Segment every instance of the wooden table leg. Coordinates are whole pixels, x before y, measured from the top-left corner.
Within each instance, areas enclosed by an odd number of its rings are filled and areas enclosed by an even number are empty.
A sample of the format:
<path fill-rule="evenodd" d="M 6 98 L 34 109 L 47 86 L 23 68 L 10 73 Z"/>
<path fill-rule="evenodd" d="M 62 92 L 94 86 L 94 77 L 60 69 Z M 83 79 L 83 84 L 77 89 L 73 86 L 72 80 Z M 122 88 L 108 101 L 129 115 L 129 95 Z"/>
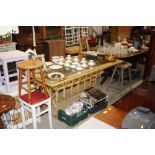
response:
<path fill-rule="evenodd" d="M 56 111 L 58 112 L 59 107 L 58 102 L 59 94 L 59 90 L 56 90 Z"/>
<path fill-rule="evenodd" d="M 0 129 L 3 129 L 4 127 L 3 120 L 2 122 L 1 116 L 0 114 Z"/>

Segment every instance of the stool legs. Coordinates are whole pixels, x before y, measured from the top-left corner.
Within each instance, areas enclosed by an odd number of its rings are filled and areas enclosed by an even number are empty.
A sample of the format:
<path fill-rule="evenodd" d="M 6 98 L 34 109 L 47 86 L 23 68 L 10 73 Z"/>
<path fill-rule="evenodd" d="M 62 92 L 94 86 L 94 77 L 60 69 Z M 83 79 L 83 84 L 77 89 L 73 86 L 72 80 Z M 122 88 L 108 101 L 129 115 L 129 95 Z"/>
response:
<path fill-rule="evenodd" d="M 32 116 L 32 121 L 34 130 L 35 129 L 37 129 L 37 120 L 40 119 L 40 115 L 41 115 L 46 112 L 48 112 L 48 118 L 49 124 L 49 128 L 52 128 L 52 114 L 51 103 L 51 99 L 48 99 L 50 100 L 45 103 L 47 106 L 48 106 L 46 110 L 44 110 L 46 111 L 42 113 L 41 111 L 40 113 L 40 106 L 36 107 L 36 106 L 29 107 L 31 108 L 27 111 L 31 112 Z M 25 106 L 23 102 L 22 105 L 21 109 L 22 121 L 23 127 L 25 130 L 26 126 L 25 122 L 26 122 L 25 118 L 25 114 L 24 112 L 25 108 L 24 108 L 26 105 Z M 39 107 L 39 112 L 38 110 Z"/>
<path fill-rule="evenodd" d="M 132 90 L 131 79 L 131 71 L 130 67 L 128 68 L 129 74 L 129 78 L 130 86 L 130 90 Z"/>
<path fill-rule="evenodd" d="M 122 95 L 123 88 L 124 82 L 124 70 L 125 69 L 121 68 L 121 97 Z"/>
<path fill-rule="evenodd" d="M 110 80 L 109 84 L 107 88 L 107 92 L 108 91 L 111 84 L 116 71 L 117 67 L 116 65 L 112 74 L 112 76 Z"/>
<path fill-rule="evenodd" d="M 40 113 L 40 107 L 37 107 L 36 110 L 37 113 Z M 38 122 L 41 123 L 41 118 L 40 115 L 37 119 Z"/>
<path fill-rule="evenodd" d="M 51 118 L 52 114 L 51 109 L 52 111 L 51 106 L 51 102 L 48 102 L 48 110 L 49 108 L 48 113 L 48 118 L 49 122 L 49 126 L 52 130 L 52 116 Z"/>
<path fill-rule="evenodd" d="M 33 127 L 35 129 L 37 129 L 36 114 L 36 109 L 33 107 L 31 108 L 32 114 Z"/>
<path fill-rule="evenodd" d="M 40 76 L 41 78 L 44 91 L 44 92 L 47 96 L 47 90 L 46 89 L 44 76 L 42 70 L 42 68 L 40 68 Z"/>
<path fill-rule="evenodd" d="M 122 97 L 123 86 L 124 84 L 124 68 L 121 68 L 120 72 L 119 81 L 121 80 L 121 88 L 119 89 Z M 107 88 L 107 92 L 109 89 L 110 86 L 111 88 L 111 84 L 113 80 L 114 76 L 116 72 L 117 66 L 115 67 L 110 80 L 109 84 Z M 126 68 L 128 69 L 129 79 L 130 86 L 130 90 L 132 90 L 131 79 L 131 72 L 130 67 Z M 117 88 L 116 87 L 116 89 L 117 89 Z"/>
<path fill-rule="evenodd" d="M 10 89 L 9 78 L 8 69 L 7 62 L 4 62 L 3 64 L 4 76 L 6 83 L 7 90 L 9 93 Z"/>
<path fill-rule="evenodd" d="M 29 103 L 31 103 L 31 89 L 30 76 L 30 70 L 28 68 L 27 73 L 27 81 L 28 95 Z"/>
<path fill-rule="evenodd" d="M 21 92 L 22 80 L 22 70 L 19 70 L 19 82 L 18 86 L 19 98 L 21 96 Z"/>
<path fill-rule="evenodd" d="M 24 106 L 25 105 L 21 104 L 21 113 L 22 119 L 23 129 L 25 129 L 25 119 Z"/>

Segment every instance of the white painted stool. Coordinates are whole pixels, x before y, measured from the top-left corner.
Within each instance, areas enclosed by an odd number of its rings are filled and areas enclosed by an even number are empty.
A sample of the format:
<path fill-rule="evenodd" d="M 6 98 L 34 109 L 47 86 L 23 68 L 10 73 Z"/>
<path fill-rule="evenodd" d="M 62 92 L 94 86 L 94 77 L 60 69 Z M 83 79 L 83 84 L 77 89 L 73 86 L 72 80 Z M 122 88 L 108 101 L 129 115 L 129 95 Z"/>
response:
<path fill-rule="evenodd" d="M 21 61 L 16 63 L 19 70 L 19 100 L 21 104 L 21 109 L 23 125 L 23 128 L 25 128 L 25 116 L 24 111 L 26 110 L 32 113 L 33 127 L 35 130 L 37 127 L 37 117 L 40 122 L 40 116 L 43 114 L 48 112 L 49 127 L 52 128 L 52 121 L 51 102 L 51 98 L 47 93 L 47 89 L 46 89 L 44 76 L 42 71 L 43 67 L 43 62 L 39 60 L 24 60 L 26 61 Z M 36 75 L 35 71 L 38 70 L 39 72 L 41 81 L 39 83 L 36 79 Z M 27 81 L 25 82 L 22 81 L 22 74 L 25 73 L 26 73 L 27 77 Z M 28 92 L 27 94 L 23 95 L 21 95 L 21 90 L 23 89 Z M 43 91 L 38 91 L 38 88 L 43 88 Z M 31 83 L 35 84 L 33 88 L 31 88 Z M 41 108 L 42 105 L 46 105 L 46 108 Z M 24 87 L 23 84 L 27 84 L 27 88 Z M 32 78 L 30 75 L 32 72 Z"/>
<path fill-rule="evenodd" d="M 14 50 L 12 51 L 4 52 L 0 52 L 0 63 L 2 64 L 4 73 L 4 78 L 1 78 L 1 82 L 5 84 L 7 89 L 7 92 L 10 92 L 10 86 L 14 84 L 17 84 L 18 82 L 19 81 L 14 81 L 10 82 L 9 79 L 11 77 L 18 76 L 18 73 L 10 74 L 9 75 L 8 68 L 8 63 L 13 62 L 15 62 L 23 60 L 28 59 L 28 54 L 26 54 L 23 52 L 18 50 Z"/>
<path fill-rule="evenodd" d="M 33 128 L 36 129 L 37 127 L 37 117 L 38 119 L 39 117 L 38 122 L 41 122 L 40 117 L 42 115 L 45 113 L 49 113 L 48 114 L 49 127 L 52 128 L 52 120 L 51 103 L 51 97 L 46 97 L 45 94 L 42 93 L 38 91 L 39 92 L 35 91 L 31 93 L 33 102 L 30 104 L 28 100 L 28 94 L 22 95 L 24 96 L 19 97 L 19 100 L 21 104 L 21 112 L 22 116 L 23 128 L 27 127 L 26 126 L 25 114 L 25 110 L 30 111 L 28 112 L 32 113 Z M 42 105 L 46 105 L 47 107 L 41 111 L 40 109 L 40 105 L 41 107 Z"/>

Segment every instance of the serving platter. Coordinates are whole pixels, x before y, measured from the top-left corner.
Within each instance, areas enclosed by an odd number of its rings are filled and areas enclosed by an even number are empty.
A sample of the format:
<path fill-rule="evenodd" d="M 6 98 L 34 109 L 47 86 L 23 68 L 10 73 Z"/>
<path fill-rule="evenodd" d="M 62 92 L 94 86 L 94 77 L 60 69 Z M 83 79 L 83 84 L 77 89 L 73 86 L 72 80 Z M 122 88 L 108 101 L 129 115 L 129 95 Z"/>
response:
<path fill-rule="evenodd" d="M 49 74 L 48 73 L 48 78 L 55 81 L 62 80 L 64 79 L 64 74 L 63 74 L 60 72 L 53 72 Z"/>

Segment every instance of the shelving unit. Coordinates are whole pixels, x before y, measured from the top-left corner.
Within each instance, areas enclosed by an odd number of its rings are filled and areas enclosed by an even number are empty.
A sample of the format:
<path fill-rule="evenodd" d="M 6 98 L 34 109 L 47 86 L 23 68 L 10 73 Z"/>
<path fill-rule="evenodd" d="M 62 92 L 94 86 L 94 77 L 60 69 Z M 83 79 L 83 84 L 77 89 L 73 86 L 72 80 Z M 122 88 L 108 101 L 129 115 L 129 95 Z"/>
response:
<path fill-rule="evenodd" d="M 66 41 L 66 46 L 68 46 L 79 45 L 80 41 L 80 37 L 88 37 L 88 26 L 65 26 L 64 29 L 64 38 Z"/>
<path fill-rule="evenodd" d="M 80 26 L 75 26 L 73 27 L 74 39 L 74 44 L 76 45 L 80 43 Z"/>
<path fill-rule="evenodd" d="M 71 26 L 65 26 L 64 29 L 64 35 L 66 42 L 66 46 L 70 46 L 74 45 L 74 36 L 73 27 Z"/>
<path fill-rule="evenodd" d="M 81 31 L 80 29 L 81 33 L 81 37 L 83 37 L 81 38 L 88 37 L 88 26 L 81 26 Z"/>

